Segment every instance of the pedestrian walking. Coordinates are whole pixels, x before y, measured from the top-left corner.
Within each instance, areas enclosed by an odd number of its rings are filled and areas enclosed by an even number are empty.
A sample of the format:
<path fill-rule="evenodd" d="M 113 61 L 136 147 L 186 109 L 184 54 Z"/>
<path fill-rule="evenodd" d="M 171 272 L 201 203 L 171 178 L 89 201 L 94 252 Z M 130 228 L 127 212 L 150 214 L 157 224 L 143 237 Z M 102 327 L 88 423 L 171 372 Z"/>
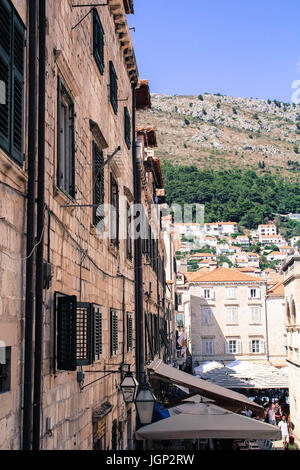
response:
<path fill-rule="evenodd" d="M 278 424 L 281 420 L 282 414 L 282 410 L 278 399 L 275 399 L 275 404 L 274 408 L 275 414 L 276 423 Z"/>
<path fill-rule="evenodd" d="M 269 407 L 268 412 L 268 423 L 272 425 L 276 425 L 275 410 L 275 405 L 274 403 Z"/>
<path fill-rule="evenodd" d="M 285 415 L 282 415 L 282 419 L 279 421 L 278 426 L 280 428 L 282 435 L 283 450 L 285 450 L 286 446 L 287 443 L 289 438 L 289 434 L 288 423 Z"/>

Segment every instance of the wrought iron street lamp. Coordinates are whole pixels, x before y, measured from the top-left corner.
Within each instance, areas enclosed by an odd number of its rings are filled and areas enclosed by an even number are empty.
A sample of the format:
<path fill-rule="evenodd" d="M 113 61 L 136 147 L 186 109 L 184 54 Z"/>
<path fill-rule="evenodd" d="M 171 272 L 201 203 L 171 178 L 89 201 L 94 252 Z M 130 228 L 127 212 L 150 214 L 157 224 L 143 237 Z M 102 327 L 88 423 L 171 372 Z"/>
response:
<path fill-rule="evenodd" d="M 122 391 L 123 396 L 125 403 L 129 404 L 130 403 L 134 403 L 136 399 L 139 384 L 138 382 L 129 369 L 125 377 L 120 386 Z"/>
<path fill-rule="evenodd" d="M 138 394 L 135 401 L 136 407 L 140 422 L 143 425 L 150 424 L 152 421 L 153 414 L 155 402 L 156 400 L 147 383 L 143 383 L 140 387 Z"/>

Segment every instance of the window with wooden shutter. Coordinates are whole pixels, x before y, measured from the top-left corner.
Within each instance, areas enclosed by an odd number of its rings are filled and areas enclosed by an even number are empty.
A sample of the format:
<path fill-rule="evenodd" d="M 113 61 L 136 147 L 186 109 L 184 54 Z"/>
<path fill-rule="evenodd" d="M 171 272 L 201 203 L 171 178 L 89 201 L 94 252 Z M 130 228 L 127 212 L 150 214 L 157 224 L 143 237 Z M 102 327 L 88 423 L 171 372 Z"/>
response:
<path fill-rule="evenodd" d="M 127 352 L 131 352 L 133 348 L 133 323 L 132 314 L 128 313 L 127 316 Z"/>
<path fill-rule="evenodd" d="M 118 78 L 113 64 L 110 60 L 109 64 L 110 80 L 110 101 L 113 108 L 115 114 L 119 113 L 118 112 Z"/>
<path fill-rule="evenodd" d="M 94 8 L 93 13 L 93 52 L 96 63 L 101 74 L 102 76 L 104 72 L 104 32 L 101 21 L 100 19 L 96 8 Z"/>
<path fill-rule="evenodd" d="M 57 298 L 57 369 L 64 370 L 75 371 L 77 366 L 76 355 L 76 350 L 77 346 L 76 339 L 76 309 L 77 307 L 76 296 L 63 296 Z"/>
<path fill-rule="evenodd" d="M 0 104 L 0 146 L 16 163 L 22 166 L 24 158 L 23 146 L 24 122 L 24 70 L 25 28 L 12 4 L 6 0 L 1 0 L 0 5 L 0 80 L 4 86 L 3 90 L 4 94 L 5 102 Z"/>
<path fill-rule="evenodd" d="M 93 225 L 96 226 L 99 231 L 104 232 L 105 227 L 104 226 L 104 169 L 103 167 L 104 161 L 103 153 L 94 141 L 93 143 L 93 206 Z"/>
<path fill-rule="evenodd" d="M 91 304 L 87 303 L 82 303 L 77 303 L 76 320 L 76 353 L 77 365 L 88 365 L 92 364 L 93 360 L 93 346 L 92 339 L 93 335 L 92 312 L 92 308 Z"/>
<path fill-rule="evenodd" d="M 11 347 L 9 347 L 1 346 L 1 342 L 0 340 L 0 394 L 10 391 L 11 387 Z"/>
<path fill-rule="evenodd" d="M 126 250 L 126 257 L 131 261 L 133 256 L 132 249 L 132 223 L 131 208 L 128 202 L 127 203 L 127 212 L 126 216 L 127 230 Z"/>
<path fill-rule="evenodd" d="M 111 243 L 113 243 L 118 249 L 119 243 L 119 192 L 117 183 L 112 174 L 110 176 L 110 193 L 111 215 L 111 227 L 110 231 L 111 235 Z"/>
<path fill-rule="evenodd" d="M 74 128 L 75 121 L 74 104 L 72 99 L 66 88 L 62 83 L 60 77 L 58 77 L 57 102 L 57 183 L 58 187 L 71 197 L 75 198 L 75 126 Z"/>
<path fill-rule="evenodd" d="M 118 429 L 117 424 L 117 420 L 114 420 L 112 424 L 112 446 L 111 450 L 117 450 L 117 435 Z"/>
<path fill-rule="evenodd" d="M 102 307 L 95 305 L 93 307 L 93 311 L 94 339 L 94 360 L 98 362 L 101 358 L 103 352 L 102 333 Z"/>
<path fill-rule="evenodd" d="M 124 136 L 127 147 L 128 147 L 129 150 L 131 146 L 131 121 L 128 109 L 125 106 L 124 111 Z"/>
<path fill-rule="evenodd" d="M 111 356 L 116 355 L 118 352 L 118 312 L 115 310 L 111 309 L 111 319 L 110 323 L 111 329 L 110 327 L 111 345 Z"/>

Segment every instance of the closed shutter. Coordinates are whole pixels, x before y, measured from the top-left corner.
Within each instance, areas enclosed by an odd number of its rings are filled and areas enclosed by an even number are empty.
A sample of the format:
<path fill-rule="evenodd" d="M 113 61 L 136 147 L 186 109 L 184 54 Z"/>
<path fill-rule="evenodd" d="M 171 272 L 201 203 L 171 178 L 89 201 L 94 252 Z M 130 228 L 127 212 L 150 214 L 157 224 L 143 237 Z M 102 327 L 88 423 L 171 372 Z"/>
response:
<path fill-rule="evenodd" d="M 111 332 L 110 330 L 111 336 L 111 356 L 116 355 L 118 351 L 118 314 L 115 310 L 111 310 Z"/>
<path fill-rule="evenodd" d="M 252 354 L 252 340 L 250 340 L 249 343 L 249 353 Z"/>
<path fill-rule="evenodd" d="M 242 353 L 242 344 L 241 340 L 238 340 L 237 343 L 237 353 L 240 354 Z"/>
<path fill-rule="evenodd" d="M 104 219 L 104 210 L 103 206 L 104 202 L 104 169 L 102 168 L 104 161 L 103 153 L 94 141 L 93 144 L 93 205 L 94 203 L 93 212 L 93 223 L 99 230 L 104 231 L 104 225 L 103 227 Z"/>
<path fill-rule="evenodd" d="M 76 328 L 77 332 L 76 337 L 76 349 L 77 365 L 88 365 L 92 364 L 93 360 L 93 345 L 92 341 L 93 335 L 92 312 L 92 308 L 91 304 L 87 303 L 77 303 L 76 322 Z"/>
<path fill-rule="evenodd" d="M 215 299 L 215 294 L 214 289 L 210 289 L 210 299 L 213 300 Z"/>
<path fill-rule="evenodd" d="M 125 106 L 124 111 L 124 131 L 125 141 L 128 148 L 129 150 L 131 146 L 131 121 L 128 109 Z"/>
<path fill-rule="evenodd" d="M 205 289 L 201 288 L 201 298 L 204 299 L 205 299 Z"/>
<path fill-rule="evenodd" d="M 264 354 L 265 352 L 265 344 L 264 340 L 260 340 L 260 353 Z"/>
<path fill-rule="evenodd" d="M 6 0 L 1 0 L 0 7 L 0 81 L 5 85 L 3 90 L 5 101 L 0 103 L 0 146 L 14 159 L 16 163 L 22 166 L 24 158 L 23 148 L 24 106 L 24 50 L 25 46 L 24 27 L 11 4 Z"/>
<path fill-rule="evenodd" d="M 114 420 L 112 424 L 112 450 L 117 450 L 117 420 Z"/>
<path fill-rule="evenodd" d="M 95 60 L 101 74 L 103 75 L 104 71 L 104 31 L 97 11 L 94 7 L 93 14 L 93 52 Z"/>
<path fill-rule="evenodd" d="M 11 63 L 12 31 L 12 16 L 11 7 L 6 0 L 0 2 L 0 79 L 5 85 L 5 103 L 0 103 L 0 142 L 1 146 L 6 152 L 10 152 L 11 113 Z"/>
<path fill-rule="evenodd" d="M 23 144 L 24 102 L 24 30 L 18 19 L 14 15 L 13 40 L 13 49 L 12 72 L 12 156 L 16 162 L 22 165 L 24 156 L 23 151 Z"/>
<path fill-rule="evenodd" d="M 102 311 L 101 307 L 97 306 L 93 306 L 94 334 L 94 360 L 96 361 L 100 360 L 103 351 L 102 336 Z"/>
<path fill-rule="evenodd" d="M 227 340 L 225 340 L 225 345 L 224 343 L 225 349 L 225 354 L 228 354 L 229 352 L 229 341 Z"/>
<path fill-rule="evenodd" d="M 75 371 L 77 366 L 76 355 L 76 332 L 77 328 L 76 319 L 76 296 L 65 296 L 58 298 L 57 315 L 57 369 L 64 370 Z"/>
<path fill-rule="evenodd" d="M 127 350 L 128 352 L 132 351 L 133 347 L 133 323 L 131 314 L 127 314 Z"/>
<path fill-rule="evenodd" d="M 119 113 L 118 112 L 118 82 L 117 84 L 118 78 L 113 64 L 110 60 L 109 66 L 110 70 L 110 100 L 115 114 Z"/>

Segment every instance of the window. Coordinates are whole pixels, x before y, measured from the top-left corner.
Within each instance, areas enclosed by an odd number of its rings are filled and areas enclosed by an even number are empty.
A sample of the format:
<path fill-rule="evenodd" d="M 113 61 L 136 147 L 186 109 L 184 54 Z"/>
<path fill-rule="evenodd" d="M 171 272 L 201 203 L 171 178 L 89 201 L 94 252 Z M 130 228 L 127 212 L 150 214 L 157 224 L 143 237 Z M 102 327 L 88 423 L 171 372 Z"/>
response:
<path fill-rule="evenodd" d="M 177 294 L 178 298 L 178 305 L 182 305 L 182 294 Z"/>
<path fill-rule="evenodd" d="M 227 323 L 230 324 L 237 324 L 237 308 L 227 308 Z"/>
<path fill-rule="evenodd" d="M 118 186 L 112 174 L 111 173 L 110 184 L 110 193 L 111 215 L 111 243 L 113 243 L 117 248 L 119 245 L 119 195 Z"/>
<path fill-rule="evenodd" d="M 212 312 L 210 308 L 204 308 L 202 313 L 203 323 L 204 324 L 208 325 L 212 324 Z"/>
<path fill-rule="evenodd" d="M 232 354 L 236 354 L 238 350 L 237 347 L 237 340 L 229 340 L 228 345 L 229 353 Z"/>
<path fill-rule="evenodd" d="M 250 353 L 255 354 L 263 354 L 265 349 L 265 344 L 263 340 L 261 339 L 252 339 L 251 341 L 250 339 L 249 347 Z"/>
<path fill-rule="evenodd" d="M 56 307 L 55 324 L 55 350 L 56 363 L 54 367 L 55 370 L 64 370 L 75 371 L 78 365 L 90 365 L 95 361 L 99 360 L 102 353 L 102 307 L 88 303 L 77 302 L 76 296 L 66 296 L 55 292 L 55 303 Z"/>
<path fill-rule="evenodd" d="M 209 355 L 213 354 L 214 350 L 213 345 L 213 340 L 211 339 L 207 339 L 203 341 L 203 351 L 205 355 Z"/>
<path fill-rule="evenodd" d="M 177 326 L 179 327 L 183 327 L 183 314 L 177 314 Z"/>
<path fill-rule="evenodd" d="M 100 360 L 103 351 L 102 336 L 102 308 L 99 306 L 94 305 L 94 360 L 96 361 Z"/>
<path fill-rule="evenodd" d="M 228 288 L 227 291 L 227 298 L 230 299 L 235 299 L 236 297 L 236 288 L 232 287 L 234 288 Z"/>
<path fill-rule="evenodd" d="M 110 60 L 109 64 L 110 72 L 110 101 L 113 108 L 115 114 L 119 113 L 118 112 L 118 78 L 113 64 Z"/>
<path fill-rule="evenodd" d="M 111 319 L 110 324 L 111 344 L 111 356 L 116 355 L 118 352 L 118 312 L 115 310 L 111 309 Z"/>
<path fill-rule="evenodd" d="M 131 262 L 132 260 L 132 221 L 131 208 L 128 202 L 127 203 L 127 215 L 126 213 L 127 219 L 127 232 L 126 251 L 126 256 Z"/>
<path fill-rule="evenodd" d="M 0 346 L 0 394 L 3 393 L 10 391 L 11 366 L 11 347 Z"/>
<path fill-rule="evenodd" d="M 133 348 L 133 322 L 132 315 L 133 314 L 127 313 L 127 352 L 131 352 Z"/>
<path fill-rule="evenodd" d="M 112 424 L 112 446 L 111 450 L 117 450 L 117 442 L 118 434 L 117 436 L 118 429 L 117 424 L 117 420 L 114 420 Z"/>
<path fill-rule="evenodd" d="M 103 166 L 104 162 L 103 153 L 94 141 L 93 144 L 93 206 L 93 225 L 96 226 L 99 231 L 104 232 L 104 206 L 103 208 L 104 200 L 104 170 Z"/>
<path fill-rule="evenodd" d="M 126 144 L 129 150 L 131 147 L 131 121 L 128 109 L 125 106 L 124 111 L 124 136 Z"/>
<path fill-rule="evenodd" d="M 261 311 L 260 307 L 251 307 L 251 323 L 260 323 L 261 321 Z"/>
<path fill-rule="evenodd" d="M 57 124 L 57 183 L 58 187 L 72 197 L 75 198 L 75 163 L 74 116 L 75 118 L 74 109 L 74 105 L 70 95 L 62 83 L 60 77 L 58 77 L 58 89 Z"/>
<path fill-rule="evenodd" d="M 93 11 L 93 52 L 96 63 L 101 74 L 102 76 L 104 72 L 104 32 L 98 13 L 96 8 L 94 8 Z"/>
<path fill-rule="evenodd" d="M 260 298 L 260 290 L 257 288 L 251 288 L 250 291 L 249 296 L 250 294 L 250 298 Z"/>
<path fill-rule="evenodd" d="M 23 148 L 24 132 L 24 49 L 25 45 L 24 34 L 24 26 L 11 3 L 6 0 L 1 0 L 0 5 L 0 80 L 5 88 L 5 102 L 0 105 L 0 146 L 18 165 L 22 166 L 24 158 Z"/>
<path fill-rule="evenodd" d="M 205 289 L 202 289 L 202 298 L 207 299 L 212 299 L 210 300 L 214 299 L 214 293 L 213 289 L 208 289 L 209 288 Z"/>

